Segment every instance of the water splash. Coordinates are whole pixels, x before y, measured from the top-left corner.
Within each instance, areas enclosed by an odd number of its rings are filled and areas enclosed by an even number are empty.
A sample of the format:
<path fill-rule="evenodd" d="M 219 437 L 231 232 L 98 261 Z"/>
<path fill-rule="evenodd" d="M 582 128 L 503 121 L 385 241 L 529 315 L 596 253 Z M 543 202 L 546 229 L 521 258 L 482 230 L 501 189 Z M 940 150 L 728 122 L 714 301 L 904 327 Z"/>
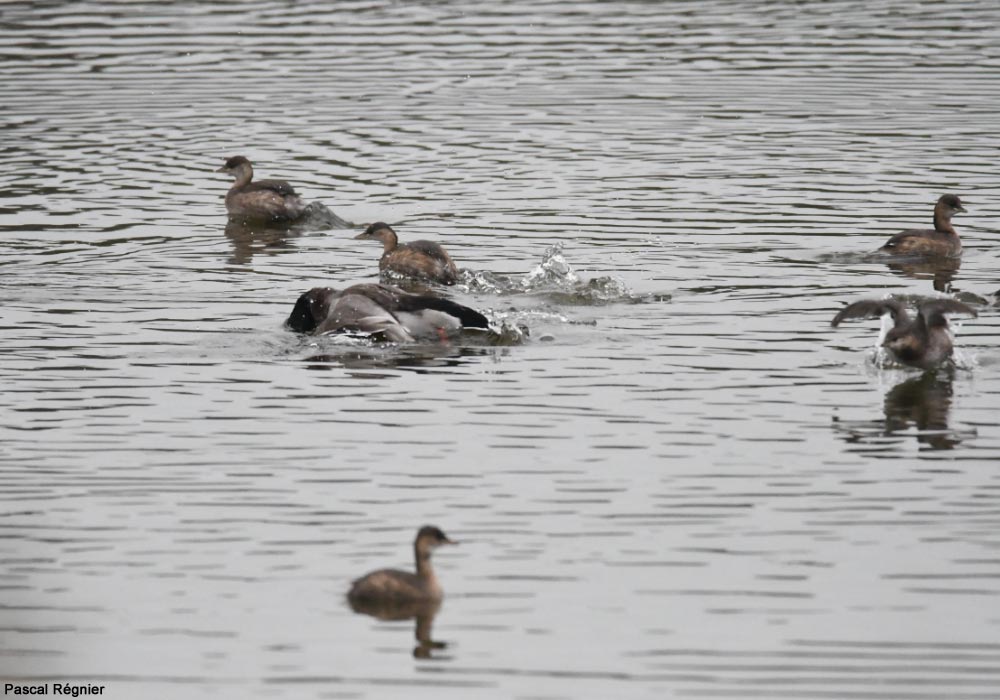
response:
<path fill-rule="evenodd" d="M 540 297 L 552 303 L 567 305 L 598 305 L 620 303 L 644 303 L 670 300 L 670 294 L 635 294 L 620 277 L 604 276 L 584 280 L 576 273 L 563 253 L 563 242 L 557 242 L 546 250 L 540 263 L 524 276 L 510 276 L 487 271 L 461 270 L 460 284 L 471 293 L 486 293 L 500 295 L 524 294 Z"/>
<path fill-rule="evenodd" d="M 335 228 L 353 228 L 354 224 L 345 220 L 338 216 L 325 205 L 319 202 L 314 201 L 308 203 L 303 214 L 294 224 L 294 229 L 305 231 L 311 231 Z"/>
<path fill-rule="evenodd" d="M 539 291 L 553 288 L 562 289 L 571 289 L 580 283 L 580 279 L 563 255 L 563 242 L 556 242 L 545 251 L 541 263 L 521 279 L 520 284 L 525 291 Z"/>
<path fill-rule="evenodd" d="M 491 294 L 498 295 L 508 294 L 518 291 L 517 286 L 511 277 L 502 274 L 485 271 L 463 269 L 459 270 L 459 284 L 467 291 L 471 293 Z"/>
<path fill-rule="evenodd" d="M 953 318 L 949 322 L 949 332 L 951 333 L 953 344 L 953 354 L 950 361 L 957 370 L 970 371 L 979 366 L 979 361 L 978 354 L 970 350 L 964 350 L 957 345 L 957 338 L 961 331 L 967 319 Z"/>
<path fill-rule="evenodd" d="M 498 347 L 514 346 L 523 344 L 529 338 L 530 334 L 527 324 L 513 319 L 499 317 L 495 313 L 489 333 L 484 336 L 487 345 Z"/>
<path fill-rule="evenodd" d="M 965 351 L 960 348 L 954 347 L 953 354 L 951 361 L 955 368 L 964 371 L 970 372 L 980 365 L 978 354 L 971 351 Z"/>

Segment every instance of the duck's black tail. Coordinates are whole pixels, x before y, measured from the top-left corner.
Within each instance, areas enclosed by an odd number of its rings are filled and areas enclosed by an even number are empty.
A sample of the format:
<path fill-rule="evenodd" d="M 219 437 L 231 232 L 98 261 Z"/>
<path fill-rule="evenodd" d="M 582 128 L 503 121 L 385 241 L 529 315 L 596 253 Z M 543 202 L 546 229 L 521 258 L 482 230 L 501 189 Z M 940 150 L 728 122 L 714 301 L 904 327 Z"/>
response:
<path fill-rule="evenodd" d="M 489 321 L 484 315 L 473 309 L 444 298 L 425 295 L 408 295 L 400 300 L 400 309 L 407 311 L 417 311 L 428 309 L 446 313 L 458 319 L 464 328 L 489 329 Z"/>

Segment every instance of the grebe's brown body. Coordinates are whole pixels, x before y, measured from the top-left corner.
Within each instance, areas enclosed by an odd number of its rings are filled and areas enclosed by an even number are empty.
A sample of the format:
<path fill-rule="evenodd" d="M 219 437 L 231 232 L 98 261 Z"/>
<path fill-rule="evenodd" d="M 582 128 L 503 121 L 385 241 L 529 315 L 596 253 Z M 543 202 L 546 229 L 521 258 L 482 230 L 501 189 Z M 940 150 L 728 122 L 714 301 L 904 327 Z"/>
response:
<path fill-rule="evenodd" d="M 435 575 L 431 562 L 431 554 L 434 549 L 445 544 L 457 544 L 445 535 L 439 528 L 432 526 L 425 526 L 420 529 L 414 542 L 414 551 L 416 567 L 415 573 L 394 569 L 385 569 L 374 571 L 353 582 L 347 597 L 354 603 L 361 602 L 389 602 L 398 603 L 424 601 L 440 601 L 443 596 L 443 590 Z"/>
<path fill-rule="evenodd" d="M 396 232 L 387 224 L 382 221 L 371 225 L 361 234 L 354 238 L 364 240 L 379 240 L 383 245 L 383 252 L 379 264 L 380 270 L 420 280 L 424 280 L 445 285 L 455 284 L 458 279 L 458 272 L 454 263 L 442 246 L 432 241 L 420 240 L 405 244 L 400 244 Z"/>
<path fill-rule="evenodd" d="M 892 236 L 880 250 L 894 255 L 910 256 L 959 257 L 962 252 L 962 245 L 959 237 L 951 222 L 953 215 L 966 212 L 959 197 L 955 195 L 942 195 L 934 207 L 934 229 L 918 230 L 907 230 Z"/>
<path fill-rule="evenodd" d="M 241 155 L 230 158 L 216 171 L 232 175 L 236 179 L 225 198 L 227 210 L 232 219 L 254 222 L 290 222 L 301 217 L 306 210 L 306 205 L 288 182 L 281 180 L 265 180 L 253 181 L 253 167 L 249 160 Z"/>

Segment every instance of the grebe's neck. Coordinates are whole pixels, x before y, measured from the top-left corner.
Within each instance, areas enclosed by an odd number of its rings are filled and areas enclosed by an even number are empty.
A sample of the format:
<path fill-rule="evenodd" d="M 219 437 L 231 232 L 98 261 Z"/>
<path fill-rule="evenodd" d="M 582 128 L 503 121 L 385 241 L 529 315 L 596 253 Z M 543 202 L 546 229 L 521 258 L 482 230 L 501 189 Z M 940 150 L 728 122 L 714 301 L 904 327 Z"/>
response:
<path fill-rule="evenodd" d="M 384 249 L 382 254 L 388 254 L 398 247 L 398 236 L 393 230 L 386 228 L 380 231 L 379 237 L 383 243 Z"/>
<path fill-rule="evenodd" d="M 936 231 L 946 233 L 957 237 L 957 233 L 954 228 L 951 222 L 952 215 L 949 208 L 944 203 L 940 203 L 935 206 L 934 215 L 934 227 Z"/>
<path fill-rule="evenodd" d="M 417 575 L 421 578 L 429 580 L 435 580 L 435 576 L 431 562 L 431 551 L 429 547 L 425 549 L 420 547 L 419 543 L 415 543 L 414 547 L 416 570 Z"/>
<path fill-rule="evenodd" d="M 252 166 L 248 163 L 243 163 L 236 168 L 233 172 L 235 180 L 232 188 L 239 188 L 245 186 L 251 182 L 253 175 L 253 171 Z"/>

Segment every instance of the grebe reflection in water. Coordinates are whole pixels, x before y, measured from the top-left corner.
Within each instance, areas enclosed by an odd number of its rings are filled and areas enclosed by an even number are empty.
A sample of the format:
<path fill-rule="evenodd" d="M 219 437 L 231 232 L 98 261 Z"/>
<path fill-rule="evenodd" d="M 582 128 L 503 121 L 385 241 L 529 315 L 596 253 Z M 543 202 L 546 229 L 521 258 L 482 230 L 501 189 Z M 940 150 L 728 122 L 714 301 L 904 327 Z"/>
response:
<path fill-rule="evenodd" d="M 951 449 L 962 441 L 957 432 L 949 429 L 949 417 L 953 393 L 952 376 L 945 372 L 927 372 L 899 383 L 887 392 L 884 401 L 885 435 L 906 431 L 912 425 L 917 429 L 917 441 L 928 445 L 933 449 Z"/>
<path fill-rule="evenodd" d="M 413 650 L 413 656 L 417 658 L 428 659 L 433 657 L 435 651 L 446 649 L 448 643 L 433 640 L 432 636 L 433 622 L 442 605 L 441 600 L 428 600 L 399 602 L 349 598 L 349 604 L 354 612 L 370 616 L 383 621 L 402 621 L 415 619 L 414 634 L 417 644 Z"/>

